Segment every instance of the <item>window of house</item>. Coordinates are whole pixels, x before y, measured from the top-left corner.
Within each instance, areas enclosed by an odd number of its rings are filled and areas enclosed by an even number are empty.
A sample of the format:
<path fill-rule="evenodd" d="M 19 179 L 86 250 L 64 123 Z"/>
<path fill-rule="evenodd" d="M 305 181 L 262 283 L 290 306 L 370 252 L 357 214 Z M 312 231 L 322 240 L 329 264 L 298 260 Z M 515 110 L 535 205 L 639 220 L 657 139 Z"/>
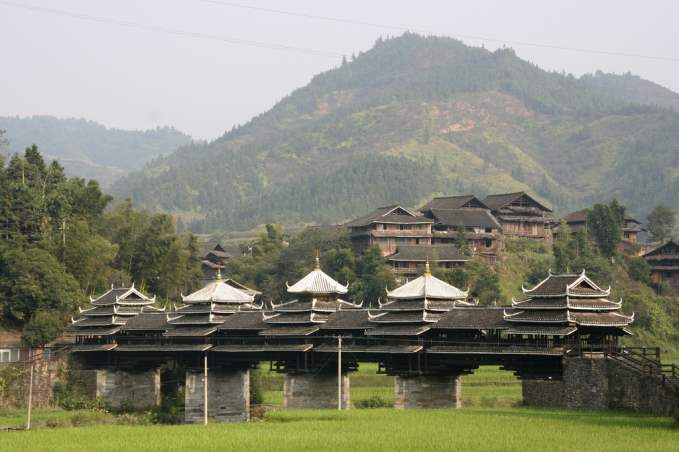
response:
<path fill-rule="evenodd" d="M 490 248 L 492 245 L 492 240 L 488 239 L 484 239 L 484 245 L 486 248 Z"/>
<path fill-rule="evenodd" d="M 4 363 L 12 361 L 11 360 L 11 350 L 9 349 L 0 349 L 0 363 Z"/>
<path fill-rule="evenodd" d="M 485 228 L 485 233 L 490 233 L 492 232 L 492 228 L 488 227 Z"/>

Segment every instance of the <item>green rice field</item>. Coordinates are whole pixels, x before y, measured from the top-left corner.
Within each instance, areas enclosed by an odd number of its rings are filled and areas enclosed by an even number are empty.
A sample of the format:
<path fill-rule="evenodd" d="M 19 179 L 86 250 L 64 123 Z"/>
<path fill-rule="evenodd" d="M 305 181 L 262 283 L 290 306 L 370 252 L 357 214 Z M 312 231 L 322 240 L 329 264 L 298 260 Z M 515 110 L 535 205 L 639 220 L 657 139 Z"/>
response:
<path fill-rule="evenodd" d="M 34 416 L 35 430 L 0 432 L 0 451 L 99 451 L 262 450 L 301 451 L 424 450 L 581 451 L 626 451 L 630 450 L 662 451 L 679 450 L 679 428 L 672 419 L 616 412 L 588 412 L 521 408 L 521 385 L 514 376 L 495 367 L 484 367 L 472 375 L 463 377 L 463 408 L 456 410 L 397 410 L 389 408 L 372 409 L 283 411 L 279 407 L 282 403 L 282 376 L 263 371 L 264 402 L 270 409 L 263 418 L 244 424 L 176 425 L 122 425 L 134 420 L 94 411 L 37 410 Z M 351 375 L 351 402 L 360 406 L 360 401 L 376 397 L 393 404 L 393 378 L 376 374 L 375 366 L 367 364 Z M 25 411 L 0 411 L 0 427 L 22 426 Z"/>
<path fill-rule="evenodd" d="M 436 450 L 569 451 L 591 450 L 596 451 L 676 451 L 679 444 L 679 431 L 669 418 L 657 418 L 616 413 L 600 413 L 512 408 L 469 408 L 457 410 L 413 410 L 369 409 L 344 411 L 277 411 L 267 414 L 266 421 L 227 425 L 127 426 L 113 425 L 0 433 L 0 449 L 4 451 L 201 451 L 246 450 L 315 451 Z"/>

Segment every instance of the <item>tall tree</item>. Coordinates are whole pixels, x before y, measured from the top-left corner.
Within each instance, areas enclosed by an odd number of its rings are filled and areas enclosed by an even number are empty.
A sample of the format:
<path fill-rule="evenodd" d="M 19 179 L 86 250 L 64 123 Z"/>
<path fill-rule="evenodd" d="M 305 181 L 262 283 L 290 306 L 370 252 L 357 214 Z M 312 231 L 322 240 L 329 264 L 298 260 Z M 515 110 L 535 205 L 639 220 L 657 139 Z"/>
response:
<path fill-rule="evenodd" d="M 455 227 L 456 234 L 455 235 L 454 242 L 460 252 L 465 256 L 469 256 L 471 253 L 468 241 L 466 237 L 465 230 L 465 226 L 461 224 Z"/>
<path fill-rule="evenodd" d="M 609 205 L 601 204 L 595 204 L 592 209 L 588 212 L 587 218 L 588 230 L 603 256 L 609 257 L 615 254 L 618 246 L 622 239 L 622 229 L 624 221 L 625 212 L 625 208 L 614 199 Z"/>
<path fill-rule="evenodd" d="M 668 239 L 671 235 L 675 225 L 675 216 L 671 209 L 662 205 L 660 205 L 655 207 L 647 217 L 647 225 L 646 227 L 650 234 L 653 241 L 659 242 L 663 242 Z"/>

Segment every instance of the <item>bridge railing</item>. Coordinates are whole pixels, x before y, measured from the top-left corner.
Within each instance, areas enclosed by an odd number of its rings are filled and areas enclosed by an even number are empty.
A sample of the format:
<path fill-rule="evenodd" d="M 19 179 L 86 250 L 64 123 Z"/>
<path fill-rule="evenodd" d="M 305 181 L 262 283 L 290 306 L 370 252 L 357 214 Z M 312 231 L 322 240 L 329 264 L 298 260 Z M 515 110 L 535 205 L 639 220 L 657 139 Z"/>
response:
<path fill-rule="evenodd" d="M 660 379 L 663 385 L 671 389 L 679 398 L 679 367 L 675 364 L 663 364 L 660 359 L 660 348 L 634 347 L 620 347 L 607 354 L 612 358 L 615 359 L 640 372 L 647 375 L 654 376 Z"/>

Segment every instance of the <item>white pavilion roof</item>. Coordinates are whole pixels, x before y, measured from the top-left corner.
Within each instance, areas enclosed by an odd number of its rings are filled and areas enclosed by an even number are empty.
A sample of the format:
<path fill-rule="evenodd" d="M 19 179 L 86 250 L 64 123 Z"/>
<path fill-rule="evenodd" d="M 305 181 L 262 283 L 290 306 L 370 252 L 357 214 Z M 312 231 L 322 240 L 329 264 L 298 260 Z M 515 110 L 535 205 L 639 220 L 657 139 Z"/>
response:
<path fill-rule="evenodd" d="M 316 268 L 292 286 L 287 286 L 287 292 L 295 294 L 302 294 L 302 293 L 318 295 L 329 294 L 346 294 L 348 291 L 348 286 L 342 285 L 321 270 L 320 267 L 319 257 L 317 255 L 316 262 Z"/>
<path fill-rule="evenodd" d="M 223 279 L 218 279 L 209 283 L 201 289 L 186 296 L 182 296 L 182 302 L 187 303 L 213 302 L 220 303 L 250 303 L 254 301 L 255 297 L 228 284 Z"/>
<path fill-rule="evenodd" d="M 422 298 L 431 299 L 442 299 L 461 300 L 466 299 L 468 295 L 468 291 L 463 291 L 437 278 L 426 271 L 423 275 L 399 287 L 392 291 L 387 291 L 387 297 L 394 299 L 418 299 Z"/>

